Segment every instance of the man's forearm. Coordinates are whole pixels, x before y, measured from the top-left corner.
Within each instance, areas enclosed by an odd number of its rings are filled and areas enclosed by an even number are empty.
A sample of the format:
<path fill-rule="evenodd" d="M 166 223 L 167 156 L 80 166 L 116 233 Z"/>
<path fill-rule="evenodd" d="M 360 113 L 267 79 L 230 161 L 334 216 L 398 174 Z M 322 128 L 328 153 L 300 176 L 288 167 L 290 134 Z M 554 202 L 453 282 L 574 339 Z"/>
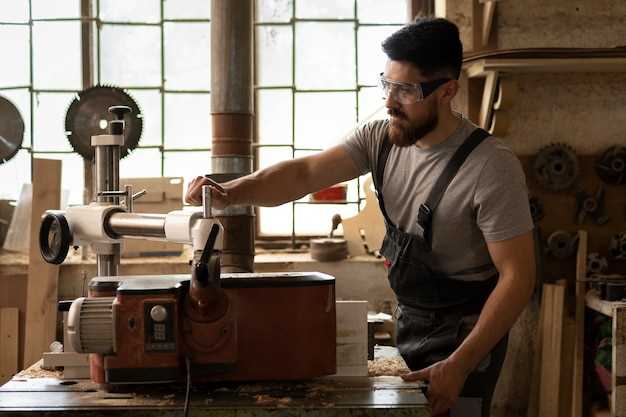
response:
<path fill-rule="evenodd" d="M 277 206 L 290 201 L 298 199 L 315 190 L 310 190 L 306 180 L 306 166 L 296 159 L 282 162 L 238 179 L 223 184 L 228 196 L 229 205 L 253 205 L 269 207 Z"/>
<path fill-rule="evenodd" d="M 523 277 L 513 277 L 501 276 L 497 285 L 486 302 L 475 326 L 466 339 L 448 359 L 459 364 L 469 375 L 509 330 L 513 325 L 527 304 L 532 294 L 534 286 L 534 274 L 530 274 Z"/>

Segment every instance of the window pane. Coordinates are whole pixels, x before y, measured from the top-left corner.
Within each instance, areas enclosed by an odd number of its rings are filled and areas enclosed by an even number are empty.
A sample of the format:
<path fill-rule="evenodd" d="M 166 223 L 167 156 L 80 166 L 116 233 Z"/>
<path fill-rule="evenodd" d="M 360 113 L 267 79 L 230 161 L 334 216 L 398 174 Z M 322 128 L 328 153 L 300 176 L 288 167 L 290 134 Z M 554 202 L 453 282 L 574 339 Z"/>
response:
<path fill-rule="evenodd" d="M 43 18 L 80 18 L 80 5 L 79 0 L 65 0 L 61 1 L 39 0 L 32 0 L 32 11 L 34 19 Z M 11 0 L 12 4 L 13 0 Z"/>
<path fill-rule="evenodd" d="M 104 25 L 101 30 L 101 48 L 102 82 L 116 84 L 120 86 L 157 86 L 161 84 L 160 32 L 159 27 L 140 27 L 113 25 Z M 120 4 L 133 3 L 126 2 Z"/>
<path fill-rule="evenodd" d="M 83 158 L 77 154 L 38 154 L 34 153 L 35 158 L 62 160 L 61 185 L 62 190 L 69 192 L 67 199 L 67 204 L 83 204 L 84 182 L 84 175 L 83 177 L 84 167 Z"/>
<path fill-rule="evenodd" d="M 291 90 L 257 90 L 257 107 L 256 111 L 257 115 L 258 142 L 264 144 L 292 144 L 292 95 Z"/>
<path fill-rule="evenodd" d="M 26 89 L 18 89 L 16 90 L 0 90 L 0 96 L 1 96 L 7 99 L 18 109 L 24 124 L 24 136 L 23 138 L 22 147 L 29 147 L 31 143 L 30 122 L 30 92 Z"/>
<path fill-rule="evenodd" d="M 29 26 L 3 26 L 0 26 L 0 45 L 2 45 L 2 75 L 0 78 L 0 86 L 22 86 L 31 84 L 29 76 L 30 71 L 29 42 Z"/>
<path fill-rule="evenodd" d="M 384 71 L 384 67 L 387 60 L 387 56 L 382 50 L 381 44 L 386 38 L 394 32 L 399 29 L 399 26 L 379 26 L 375 27 L 359 27 L 358 32 L 359 84 L 372 85 L 376 85 L 378 81 L 378 75 Z"/>
<path fill-rule="evenodd" d="M 161 0 L 135 0 L 131 1 L 109 0 L 100 0 L 100 18 L 106 21 L 129 22 L 135 22 L 154 23 L 160 21 L 160 10 Z M 128 44 L 121 43 L 118 47 L 123 47 Z"/>
<path fill-rule="evenodd" d="M 139 177 L 161 177 L 161 152 L 157 149 L 136 149 L 120 161 L 120 177 L 128 178 Z"/>
<path fill-rule="evenodd" d="M 316 148 L 324 149 L 341 142 L 345 135 L 354 128 L 356 121 L 356 104 L 355 93 L 349 92 L 339 93 L 297 93 L 295 106 L 296 116 L 295 143 L 298 148 Z"/>
<path fill-rule="evenodd" d="M 292 213 L 292 203 L 288 203 L 283 205 L 269 208 L 267 207 L 259 207 L 258 209 L 260 224 L 260 234 L 268 236 L 280 236 L 291 235 L 293 218 Z"/>
<path fill-rule="evenodd" d="M 11 7 L 0 7 L 0 22 L 13 22 L 11 23 L 28 22 L 29 18 L 28 4 L 29 0 L 11 0 Z M 0 31 L 4 28 L 0 28 Z"/>
<path fill-rule="evenodd" d="M 211 15 L 211 1 L 205 0 L 168 0 L 163 2 L 164 8 L 164 15 L 165 19 L 210 19 Z"/>
<path fill-rule="evenodd" d="M 366 88 L 361 88 L 359 92 L 359 123 L 366 122 L 372 120 L 387 118 L 387 110 L 385 106 L 385 102 L 382 97 L 382 93 L 380 87 L 370 87 Z"/>
<path fill-rule="evenodd" d="M 351 217 L 358 213 L 357 204 L 296 204 L 295 211 L 295 231 L 296 235 L 328 235 L 332 227 L 332 216 L 339 213 L 343 218 Z"/>
<path fill-rule="evenodd" d="M 275 164 L 279 162 L 287 160 L 292 159 L 292 152 L 290 147 L 259 147 L 258 150 L 259 159 L 258 162 L 258 168 L 259 170 Z"/>
<path fill-rule="evenodd" d="M 165 148 L 211 148 L 212 130 L 210 108 L 210 94 L 166 94 L 165 99 Z"/>
<path fill-rule="evenodd" d="M 33 111 L 34 119 L 33 146 L 35 151 L 71 151 L 72 149 L 65 134 L 65 127 L 64 125 L 66 112 L 75 95 L 70 93 L 37 93 L 34 98 L 34 107 Z"/>
<path fill-rule="evenodd" d="M 288 86 L 292 85 L 292 27 L 259 26 L 256 30 L 256 47 L 257 85 L 262 86 Z"/>
<path fill-rule="evenodd" d="M 313 1 L 309 0 L 298 0 L 296 6 L 296 14 L 298 18 L 354 18 L 354 2 L 345 0 L 341 1 L 333 0 L 317 0 Z"/>
<path fill-rule="evenodd" d="M 293 0 L 256 0 L 256 22 L 289 22 L 293 13 Z"/>
<path fill-rule="evenodd" d="M 354 23 L 297 23 L 296 28 L 296 86 L 300 89 L 342 89 L 355 88 L 355 52 Z"/>
<path fill-rule="evenodd" d="M 142 133 L 139 146 L 161 145 L 162 140 L 161 129 L 161 93 L 157 90 L 127 90 L 127 93 L 132 97 L 139 107 L 142 115 Z"/>
<path fill-rule="evenodd" d="M 33 49 L 34 87 L 42 89 L 80 89 L 82 85 L 81 66 L 80 22 L 33 22 Z"/>
<path fill-rule="evenodd" d="M 184 193 L 187 188 L 188 183 L 197 176 L 209 173 L 211 152 L 198 151 L 190 152 L 165 152 L 165 157 L 164 176 L 182 176 L 184 179 Z"/>
<path fill-rule="evenodd" d="M 30 153 L 25 150 L 21 150 L 10 160 L 0 165 L 0 178 L 3 178 L 0 182 L 0 199 L 18 199 L 21 188 L 24 183 L 31 183 L 31 162 Z"/>
<path fill-rule="evenodd" d="M 210 90 L 210 23 L 165 23 L 164 28 L 165 52 L 165 85 L 166 89 L 181 90 L 187 89 L 200 90 Z"/>
<path fill-rule="evenodd" d="M 357 0 L 357 14 L 358 18 L 361 23 L 402 23 L 407 21 L 407 0 L 387 0 L 383 1 L 377 0 Z"/>

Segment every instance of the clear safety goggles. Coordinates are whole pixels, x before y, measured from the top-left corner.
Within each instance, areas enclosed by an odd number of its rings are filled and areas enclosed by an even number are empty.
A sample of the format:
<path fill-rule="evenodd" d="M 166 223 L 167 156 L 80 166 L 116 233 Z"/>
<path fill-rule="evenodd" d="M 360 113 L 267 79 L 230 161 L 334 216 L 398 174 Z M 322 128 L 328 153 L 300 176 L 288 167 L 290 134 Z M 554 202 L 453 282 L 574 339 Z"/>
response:
<path fill-rule="evenodd" d="M 416 84 L 395 81 L 385 78 L 381 72 L 379 78 L 379 83 L 384 95 L 384 99 L 386 99 L 390 96 L 399 103 L 404 104 L 413 104 L 423 100 L 440 86 L 451 80 L 450 78 L 444 78 Z"/>

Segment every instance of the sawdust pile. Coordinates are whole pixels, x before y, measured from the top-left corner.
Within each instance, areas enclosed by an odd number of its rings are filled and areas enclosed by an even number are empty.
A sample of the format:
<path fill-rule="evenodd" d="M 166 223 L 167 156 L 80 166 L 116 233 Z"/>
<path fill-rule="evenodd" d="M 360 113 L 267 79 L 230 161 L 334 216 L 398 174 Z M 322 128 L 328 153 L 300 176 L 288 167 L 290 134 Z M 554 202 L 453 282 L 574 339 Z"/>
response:
<path fill-rule="evenodd" d="M 19 372 L 19 373 L 15 375 L 15 378 L 59 378 L 59 380 L 62 376 L 62 372 L 54 370 L 47 370 L 40 367 L 41 361 L 28 368 Z"/>
<path fill-rule="evenodd" d="M 395 357 L 390 357 L 378 358 L 374 360 L 368 360 L 368 374 L 370 377 L 375 376 L 399 376 L 408 373 L 410 371 L 403 359 L 397 356 Z"/>

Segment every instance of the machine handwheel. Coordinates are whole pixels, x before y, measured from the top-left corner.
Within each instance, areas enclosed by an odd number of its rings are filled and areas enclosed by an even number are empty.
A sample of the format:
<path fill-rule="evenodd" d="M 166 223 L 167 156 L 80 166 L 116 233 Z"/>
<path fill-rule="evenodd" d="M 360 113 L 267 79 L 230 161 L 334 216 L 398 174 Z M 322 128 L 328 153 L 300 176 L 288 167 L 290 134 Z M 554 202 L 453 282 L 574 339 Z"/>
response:
<path fill-rule="evenodd" d="M 68 223 L 64 215 L 61 213 L 48 212 L 43 217 L 39 233 L 39 243 L 42 256 L 45 261 L 52 264 L 61 264 L 66 257 L 71 243 L 73 239 Z"/>

